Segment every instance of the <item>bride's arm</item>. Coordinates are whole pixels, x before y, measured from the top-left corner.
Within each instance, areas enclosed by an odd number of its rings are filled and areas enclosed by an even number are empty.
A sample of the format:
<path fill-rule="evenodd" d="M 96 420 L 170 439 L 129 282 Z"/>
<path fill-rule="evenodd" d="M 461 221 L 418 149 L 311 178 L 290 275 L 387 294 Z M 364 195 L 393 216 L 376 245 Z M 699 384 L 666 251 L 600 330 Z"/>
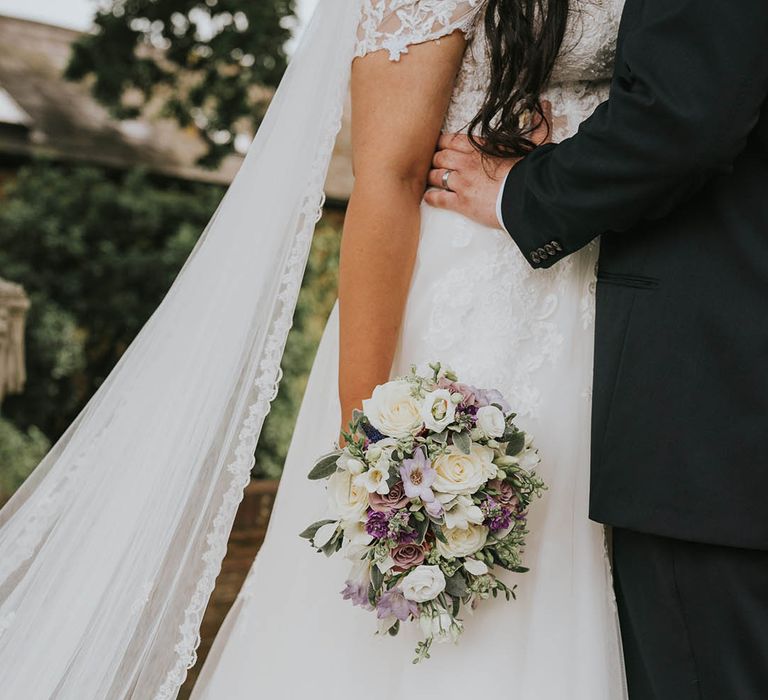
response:
<path fill-rule="evenodd" d="M 341 252 L 339 301 L 340 307 L 340 345 L 339 390 L 344 424 L 376 385 L 388 380 L 397 342 L 418 244 L 420 224 L 419 210 L 433 153 L 465 47 L 465 35 L 457 31 L 441 40 L 412 46 L 397 62 L 391 61 L 386 51 L 378 51 L 354 60 L 352 71 L 352 139 L 355 182 L 345 220 Z"/>

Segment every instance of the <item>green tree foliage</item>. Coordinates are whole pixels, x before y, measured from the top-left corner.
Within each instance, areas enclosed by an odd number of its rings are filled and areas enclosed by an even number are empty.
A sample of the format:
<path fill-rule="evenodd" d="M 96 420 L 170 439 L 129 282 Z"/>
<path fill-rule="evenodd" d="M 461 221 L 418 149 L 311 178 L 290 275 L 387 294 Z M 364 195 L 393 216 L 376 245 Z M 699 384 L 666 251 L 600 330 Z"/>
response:
<path fill-rule="evenodd" d="M 141 170 L 111 176 L 102 170 L 83 166 L 67 167 L 41 161 L 24 168 L 0 196 L 0 271 L 5 278 L 23 284 L 33 303 L 28 317 L 27 346 L 28 381 L 23 395 L 6 397 L 2 407 L 3 417 L 14 425 L 0 425 L 0 489 L 17 481 L 43 453 L 44 435 L 53 441 L 58 438 L 102 382 L 166 292 L 223 194 L 221 188 L 156 180 Z M 257 475 L 279 476 L 316 346 L 336 295 L 341 214 L 329 214 L 319 223 L 283 364 L 284 376 L 279 394 L 266 421 L 257 453 Z M 19 458 L 5 462 L 18 451 Z"/>
<path fill-rule="evenodd" d="M 26 432 L 21 431 L 8 421 L 0 418 L 0 505 L 6 501 L 35 467 L 46 453 L 50 446 L 48 441 L 41 431 L 34 427 Z"/>
<path fill-rule="evenodd" d="M 215 166 L 233 147 L 235 135 L 241 132 L 254 133 L 266 107 L 270 89 L 278 84 L 286 65 L 285 45 L 291 35 L 291 26 L 295 23 L 294 0 L 111 0 L 94 16 L 95 31 L 82 37 L 76 44 L 65 76 L 77 80 L 90 76 L 93 95 L 119 118 L 135 117 L 152 99 L 162 103 L 162 113 L 177 120 L 180 125 L 195 127 L 208 146 L 208 152 L 200 163 Z"/>
<path fill-rule="evenodd" d="M 0 212 L 0 268 L 4 277 L 24 285 L 32 302 L 28 318 L 27 357 L 29 380 L 23 395 L 6 398 L 2 412 L 23 429 L 35 424 L 52 439 L 59 436 L 95 391 L 162 298 L 205 225 L 222 194 L 221 188 L 164 183 L 161 188 L 142 170 L 111 176 L 98 168 L 64 167 L 42 162 L 23 169 L 6 193 Z"/>
<path fill-rule="evenodd" d="M 316 229 L 307 269 L 305 273 L 294 319 L 294 324 L 289 335 L 282 363 L 283 377 L 278 395 L 265 422 L 257 451 L 254 475 L 275 478 L 281 474 L 294 425 L 316 350 L 328 316 L 336 299 L 338 288 L 338 266 L 340 242 L 340 231 L 343 219 L 340 214 L 327 214 Z"/>

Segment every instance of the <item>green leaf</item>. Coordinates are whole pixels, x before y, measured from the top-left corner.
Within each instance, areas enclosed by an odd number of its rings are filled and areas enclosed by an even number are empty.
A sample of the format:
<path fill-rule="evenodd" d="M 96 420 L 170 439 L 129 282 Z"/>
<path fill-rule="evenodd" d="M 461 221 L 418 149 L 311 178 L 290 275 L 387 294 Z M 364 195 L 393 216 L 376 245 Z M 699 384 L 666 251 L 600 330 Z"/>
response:
<path fill-rule="evenodd" d="M 299 537 L 310 540 L 314 537 L 317 532 L 322 526 L 335 522 L 335 520 L 329 519 L 324 519 L 314 523 L 309 526 L 299 534 Z"/>
<path fill-rule="evenodd" d="M 505 451 L 506 455 L 511 456 L 516 456 L 522 451 L 525 445 L 525 433 L 521 431 L 516 431 L 509 436 L 505 435 L 502 440 L 508 442 Z"/>
<path fill-rule="evenodd" d="M 384 580 L 384 575 L 381 571 L 378 566 L 375 565 L 371 567 L 371 579 L 374 591 L 374 592 L 378 592 L 380 590 Z"/>
<path fill-rule="evenodd" d="M 337 461 L 341 453 L 340 451 L 335 451 L 319 458 L 316 462 L 314 466 L 310 471 L 308 475 L 308 479 L 313 480 L 318 480 L 330 477 L 337 469 L 336 461 Z"/>
<path fill-rule="evenodd" d="M 444 430 L 441 432 L 431 436 L 432 440 L 438 443 L 445 445 L 447 442 L 448 434 L 446 430 Z"/>
<path fill-rule="evenodd" d="M 457 571 L 454 575 L 446 579 L 446 584 L 445 591 L 451 596 L 455 598 L 461 598 L 466 594 L 468 589 L 466 580 L 461 572 Z"/>
<path fill-rule="evenodd" d="M 463 432 L 454 434 L 453 439 L 453 444 L 462 452 L 467 455 L 469 455 L 471 450 L 471 440 L 470 436 L 468 432 Z"/>
<path fill-rule="evenodd" d="M 431 523 L 430 528 L 437 539 L 447 545 L 447 540 L 443 534 L 441 526 Z"/>
<path fill-rule="evenodd" d="M 418 534 L 418 537 L 416 541 L 419 544 L 423 543 L 426 533 L 429 527 L 430 522 L 428 518 L 424 517 L 420 520 L 417 519 L 416 526 L 416 530 Z"/>

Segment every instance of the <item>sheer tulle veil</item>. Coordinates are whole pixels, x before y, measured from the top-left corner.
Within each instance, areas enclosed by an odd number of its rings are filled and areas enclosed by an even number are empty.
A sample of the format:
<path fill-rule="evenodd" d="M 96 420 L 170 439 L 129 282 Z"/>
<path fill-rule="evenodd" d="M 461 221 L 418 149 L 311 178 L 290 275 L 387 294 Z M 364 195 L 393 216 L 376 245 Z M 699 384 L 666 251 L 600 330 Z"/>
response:
<path fill-rule="evenodd" d="M 322 190 L 347 91 L 359 14 L 359 0 L 321 0 L 240 171 L 170 292 L 81 415 L 0 513 L 0 687 L 3 697 L 31 699 L 174 698 L 195 656 L 200 621 L 221 564 L 232 522 L 253 462 L 254 447 L 279 381 L 279 367 L 315 225 L 323 202 Z"/>

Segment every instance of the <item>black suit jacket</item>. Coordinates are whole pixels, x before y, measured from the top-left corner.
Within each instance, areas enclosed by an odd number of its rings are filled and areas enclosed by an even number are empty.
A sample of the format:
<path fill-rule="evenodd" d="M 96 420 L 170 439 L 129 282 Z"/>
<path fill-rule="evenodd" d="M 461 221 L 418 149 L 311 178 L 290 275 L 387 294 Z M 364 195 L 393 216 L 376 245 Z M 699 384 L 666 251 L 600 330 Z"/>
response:
<path fill-rule="evenodd" d="M 594 519 L 625 528 L 694 541 L 768 549 L 768 106 L 768 0 L 628 0 L 622 20 L 610 97 L 570 140 L 539 148 L 511 171 L 502 196 L 502 214 L 507 228 L 533 267 L 548 267 L 602 234 L 598 280 L 593 414 L 591 514 Z"/>

